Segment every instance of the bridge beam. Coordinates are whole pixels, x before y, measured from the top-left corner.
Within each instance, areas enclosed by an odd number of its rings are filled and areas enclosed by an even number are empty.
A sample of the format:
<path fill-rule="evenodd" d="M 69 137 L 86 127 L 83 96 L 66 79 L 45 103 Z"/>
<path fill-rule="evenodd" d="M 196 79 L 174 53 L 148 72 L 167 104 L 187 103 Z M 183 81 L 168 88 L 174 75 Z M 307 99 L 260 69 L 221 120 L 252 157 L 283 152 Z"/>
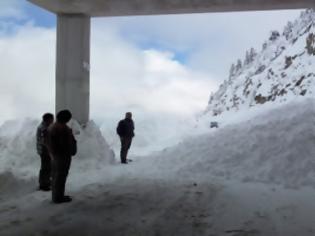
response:
<path fill-rule="evenodd" d="M 193 13 L 218 12 L 241 11 L 275 10 L 286 9 L 294 9 L 311 8 L 315 7 L 315 3 L 314 0 L 28 0 L 52 12 L 59 13 L 82 13 L 93 17 L 96 16 L 115 16 L 138 15 L 176 14 Z"/>

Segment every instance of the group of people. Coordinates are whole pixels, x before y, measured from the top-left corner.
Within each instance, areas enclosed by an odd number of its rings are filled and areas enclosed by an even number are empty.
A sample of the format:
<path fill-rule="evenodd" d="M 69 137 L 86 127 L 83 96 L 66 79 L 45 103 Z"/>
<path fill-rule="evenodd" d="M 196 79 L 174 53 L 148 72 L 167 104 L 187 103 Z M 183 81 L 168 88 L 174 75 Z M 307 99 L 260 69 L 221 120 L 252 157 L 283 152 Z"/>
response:
<path fill-rule="evenodd" d="M 41 166 L 39 176 L 39 189 L 45 191 L 52 190 L 52 202 L 57 203 L 69 202 L 72 200 L 70 196 L 65 196 L 65 185 L 71 162 L 71 157 L 76 154 L 77 146 L 75 138 L 71 129 L 66 124 L 71 120 L 72 116 L 71 112 L 68 110 L 61 110 L 56 117 L 56 122 L 54 122 L 54 115 L 49 113 L 44 114 L 42 122 L 37 129 L 36 137 L 37 143 L 37 152 L 41 158 Z"/>
<path fill-rule="evenodd" d="M 65 195 L 65 186 L 72 158 L 77 152 L 77 143 L 71 128 L 66 125 L 71 120 L 72 116 L 71 112 L 68 110 L 62 110 L 57 114 L 55 123 L 54 120 L 54 115 L 50 113 L 47 113 L 43 115 L 41 124 L 38 126 L 36 134 L 36 144 L 37 152 L 41 159 L 41 165 L 39 175 L 39 190 L 46 191 L 52 191 L 52 203 L 63 203 L 73 201 L 70 196 Z M 127 112 L 124 119 L 118 122 L 116 131 L 120 138 L 121 144 L 120 158 L 122 164 L 128 164 L 127 155 L 129 150 L 134 136 L 134 123 L 132 119 L 132 112 Z"/>

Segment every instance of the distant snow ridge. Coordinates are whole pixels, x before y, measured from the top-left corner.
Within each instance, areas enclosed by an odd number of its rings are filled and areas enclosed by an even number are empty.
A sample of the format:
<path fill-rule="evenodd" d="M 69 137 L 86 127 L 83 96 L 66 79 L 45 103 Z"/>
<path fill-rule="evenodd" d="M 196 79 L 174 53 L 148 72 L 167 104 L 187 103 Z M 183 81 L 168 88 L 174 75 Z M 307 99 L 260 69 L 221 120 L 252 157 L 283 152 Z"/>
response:
<path fill-rule="evenodd" d="M 220 87 L 218 91 L 210 96 L 210 99 L 205 113 L 214 116 L 218 115 L 229 110 L 238 110 L 261 104 L 268 102 L 282 102 L 287 101 L 297 96 L 314 96 L 315 90 L 315 74 L 314 70 L 315 62 L 315 14 L 314 10 L 307 10 L 302 12 L 300 18 L 293 22 L 288 22 L 281 34 L 276 31 L 272 31 L 270 37 L 263 45 L 261 50 L 258 54 L 253 48 L 246 52 L 246 56 L 243 61 L 239 60 L 231 66 L 229 78 Z"/>
<path fill-rule="evenodd" d="M 0 128 L 0 172 L 5 171 L 14 172 L 23 170 L 27 170 L 33 172 L 38 172 L 39 161 L 39 157 L 36 152 L 35 139 L 36 130 L 39 123 L 39 121 L 30 119 L 26 119 L 21 121 L 15 120 L 5 122 Z M 100 131 L 93 121 L 91 120 L 83 130 L 78 123 L 74 121 L 70 123 L 78 143 L 78 153 L 73 159 L 74 163 L 79 162 L 81 166 L 87 168 L 91 166 L 100 166 L 110 164 L 114 162 L 114 154 L 105 140 Z"/>
<path fill-rule="evenodd" d="M 158 169 L 167 168 L 178 175 L 179 179 L 181 174 L 195 177 L 196 179 L 201 178 L 209 178 L 213 176 L 228 179 L 235 179 L 247 182 L 253 182 L 274 183 L 283 185 L 288 187 L 297 188 L 301 186 L 310 186 L 315 187 L 315 161 L 314 157 L 315 149 L 315 99 L 304 99 L 303 101 L 297 102 L 292 102 L 260 115 L 248 121 L 234 125 L 229 125 L 214 132 L 190 139 L 175 147 L 167 149 L 156 157 L 156 164 Z M 171 166 L 167 160 L 172 160 Z"/>

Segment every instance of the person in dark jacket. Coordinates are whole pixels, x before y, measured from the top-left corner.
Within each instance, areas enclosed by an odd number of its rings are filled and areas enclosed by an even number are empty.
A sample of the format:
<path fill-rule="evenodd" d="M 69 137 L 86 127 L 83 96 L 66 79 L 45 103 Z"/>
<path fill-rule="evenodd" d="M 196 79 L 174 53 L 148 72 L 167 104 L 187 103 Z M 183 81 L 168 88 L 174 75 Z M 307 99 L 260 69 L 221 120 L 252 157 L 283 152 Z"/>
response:
<path fill-rule="evenodd" d="M 49 143 L 49 150 L 51 154 L 52 158 L 52 201 L 55 203 L 59 203 L 68 202 L 72 201 L 72 197 L 64 195 L 65 191 L 65 187 L 66 181 L 70 167 L 71 163 L 71 157 L 76 154 L 77 149 L 76 142 L 71 129 L 67 126 L 67 122 L 69 122 L 72 116 L 71 112 L 68 110 L 62 110 L 57 115 L 57 121 L 50 127 L 48 131 Z"/>
<path fill-rule="evenodd" d="M 51 187 L 51 160 L 49 152 L 47 146 L 47 141 L 48 127 L 52 124 L 54 120 L 54 116 L 50 113 L 47 113 L 42 116 L 42 121 L 40 125 L 38 126 L 36 134 L 36 144 L 37 152 L 39 155 L 41 159 L 41 165 L 39 175 L 39 190 L 45 191 L 49 191 Z"/>
<path fill-rule="evenodd" d="M 127 157 L 128 151 L 130 148 L 132 141 L 133 136 L 134 138 L 134 123 L 132 119 L 132 114 L 131 112 L 127 112 L 125 115 L 125 119 L 124 119 L 120 121 L 119 122 L 116 130 L 118 135 L 120 136 L 121 146 L 120 156 L 122 165 L 123 164 L 127 164 Z"/>

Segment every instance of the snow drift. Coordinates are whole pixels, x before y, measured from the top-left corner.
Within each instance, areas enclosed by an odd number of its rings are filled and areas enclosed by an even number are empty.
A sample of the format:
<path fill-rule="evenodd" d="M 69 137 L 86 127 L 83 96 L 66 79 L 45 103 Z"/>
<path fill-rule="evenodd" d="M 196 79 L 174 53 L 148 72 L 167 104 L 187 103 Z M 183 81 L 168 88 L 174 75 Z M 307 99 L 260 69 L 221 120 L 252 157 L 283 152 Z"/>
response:
<path fill-rule="evenodd" d="M 0 172 L 22 173 L 26 175 L 34 176 L 35 172 L 37 174 L 39 167 L 39 157 L 36 152 L 35 137 L 39 120 L 26 119 L 21 121 L 15 120 L 5 122 L 0 128 Z M 71 121 L 70 126 L 72 128 L 78 143 L 78 153 L 74 158 L 78 160 L 77 162 L 81 168 L 89 168 L 93 166 L 107 165 L 115 162 L 114 153 L 110 148 L 100 131 L 93 121 L 90 121 L 83 130 L 75 121 Z"/>
<path fill-rule="evenodd" d="M 250 115 L 248 119 L 238 123 L 227 123 L 219 129 L 211 130 L 202 135 L 195 135 L 177 145 L 143 158 L 136 158 L 140 163 L 141 175 L 160 177 L 161 175 L 179 178 L 184 177 L 205 179 L 204 178 L 218 177 L 226 179 L 237 179 L 244 182 L 257 182 L 281 184 L 293 188 L 304 186 L 310 186 L 315 187 L 315 161 L 313 157 L 315 150 L 315 128 L 314 124 L 315 114 L 315 99 L 303 99 L 302 100 L 275 107 L 264 112 L 260 111 L 256 116 Z M 0 158 L 1 166 L 0 172 L 22 173 L 32 177 L 36 176 L 39 168 L 39 158 L 35 151 L 35 131 L 39 121 L 28 120 L 20 121 L 7 121 L 0 129 Z M 73 122 L 71 126 L 78 141 L 78 153 L 74 158 L 73 167 L 78 175 L 82 169 L 88 175 L 98 176 L 98 170 L 102 170 L 105 166 L 115 162 L 114 154 L 94 122 L 89 123 L 84 130 L 77 123 Z M 104 174 L 100 172 L 100 177 Z"/>
<path fill-rule="evenodd" d="M 314 158 L 315 148 L 315 129 L 314 125 L 315 113 L 314 109 L 315 103 L 314 99 L 307 99 L 302 101 L 290 103 L 267 112 L 253 118 L 251 120 L 242 122 L 238 124 L 232 124 L 207 134 L 189 139 L 174 147 L 167 149 L 162 152 L 155 155 L 156 162 L 159 168 L 166 168 L 170 171 L 176 172 L 179 176 L 191 176 L 203 178 L 208 178 L 212 176 L 221 177 L 228 179 L 236 179 L 246 182 L 258 182 L 282 184 L 288 187 L 310 186 L 315 187 L 315 162 Z"/>

